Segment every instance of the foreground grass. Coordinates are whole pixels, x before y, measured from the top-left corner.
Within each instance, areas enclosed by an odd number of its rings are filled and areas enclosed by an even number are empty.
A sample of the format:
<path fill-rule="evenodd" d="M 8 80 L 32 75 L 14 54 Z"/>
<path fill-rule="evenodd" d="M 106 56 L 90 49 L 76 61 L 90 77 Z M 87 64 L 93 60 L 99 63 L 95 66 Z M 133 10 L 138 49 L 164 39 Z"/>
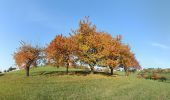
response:
<path fill-rule="evenodd" d="M 31 76 L 28 78 L 24 76 L 26 72 L 22 71 L 13 72 L 3 75 L 0 76 L 0 100 L 170 100 L 170 83 L 168 82 L 160 82 L 151 80 L 139 79 L 135 78 L 135 76 L 133 75 L 129 77 L 120 76 L 116 77 L 107 76 L 103 75 L 89 75 L 79 74 L 63 75 L 59 72 L 65 71 L 66 70 L 62 68 L 56 69 L 58 68 L 46 67 L 41 67 L 43 68 L 38 68 L 31 70 Z M 80 71 L 82 70 L 69 69 L 72 71 Z"/>

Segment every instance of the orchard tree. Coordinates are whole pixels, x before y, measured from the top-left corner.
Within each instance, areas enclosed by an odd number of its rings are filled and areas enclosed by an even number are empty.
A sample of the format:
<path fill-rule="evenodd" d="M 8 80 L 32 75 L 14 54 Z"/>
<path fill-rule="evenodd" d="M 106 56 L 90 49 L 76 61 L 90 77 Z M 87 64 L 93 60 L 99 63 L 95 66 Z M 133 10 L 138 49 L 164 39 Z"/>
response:
<path fill-rule="evenodd" d="M 110 40 L 108 39 L 112 37 L 104 32 L 100 32 L 96 30 L 96 26 L 91 24 L 91 21 L 90 23 L 87 17 L 85 20 L 81 20 L 79 24 L 79 28 L 75 31 L 73 33 L 72 37 L 73 37 L 75 41 L 78 46 L 78 52 L 76 53 L 76 57 L 78 57 L 78 60 L 82 63 L 86 64 L 90 67 L 91 71 L 91 73 L 94 73 L 94 68 L 97 64 L 100 58 L 101 57 L 103 57 L 100 54 L 103 49 L 104 49 L 103 46 L 105 41 Z"/>
<path fill-rule="evenodd" d="M 119 51 L 122 44 L 121 43 L 121 36 L 119 35 L 114 38 L 106 39 L 109 41 L 105 41 L 103 46 L 104 50 L 99 54 L 102 56 L 99 62 L 98 62 L 100 66 L 107 67 L 109 67 L 111 72 L 111 75 L 113 75 L 113 69 L 118 66 L 119 66 L 119 62 L 118 58 L 119 60 L 119 54 L 120 56 Z"/>
<path fill-rule="evenodd" d="M 128 68 L 132 67 L 136 69 L 140 69 L 141 67 L 135 57 L 135 56 L 131 51 L 129 46 L 127 45 L 122 45 L 120 50 L 119 53 L 120 53 L 119 60 L 120 65 L 123 67 L 127 76 L 129 75 Z"/>
<path fill-rule="evenodd" d="M 59 66 L 63 66 L 66 67 L 66 72 L 68 73 L 69 64 L 71 63 L 74 57 L 74 55 L 76 51 L 77 50 L 76 45 L 73 39 L 74 38 L 69 37 L 65 37 L 61 35 L 57 35 L 53 41 L 49 44 L 45 51 L 46 51 L 47 56 L 47 60 L 48 59 L 50 63 L 53 63 L 59 67 Z"/>
<path fill-rule="evenodd" d="M 77 30 L 73 31 L 73 34 L 69 37 L 65 37 L 61 35 L 57 35 L 53 41 L 49 44 L 45 51 L 47 56 L 48 62 L 53 64 L 59 67 L 60 66 L 65 66 L 67 69 L 67 74 L 68 72 L 69 63 L 77 61 L 90 67 L 91 73 L 94 73 L 94 67 L 96 66 L 109 67 L 111 71 L 111 74 L 113 74 L 113 69 L 118 66 L 123 66 L 126 72 L 129 67 L 140 68 L 139 64 L 134 55 L 131 51 L 128 45 L 123 44 L 121 41 L 122 38 L 120 34 L 114 38 L 112 38 L 112 36 L 105 32 L 97 31 L 96 26 L 91 24 L 91 23 L 88 19 L 88 17 L 85 17 L 85 20 L 81 20 L 79 24 L 79 26 Z"/>
<path fill-rule="evenodd" d="M 62 65 L 63 66 L 62 60 L 62 56 L 60 56 L 60 52 L 59 48 L 62 43 L 63 43 L 64 37 L 61 35 L 57 35 L 53 41 L 52 39 L 52 41 L 45 50 L 46 56 L 46 57 L 48 64 L 53 64 L 53 65 L 58 67 Z"/>
<path fill-rule="evenodd" d="M 24 68 L 26 71 L 26 76 L 29 76 L 29 72 L 31 65 L 33 65 L 35 61 L 39 60 L 40 58 L 41 60 L 40 54 L 42 50 L 42 49 L 38 47 L 39 46 L 34 47 L 31 45 L 24 42 L 21 42 L 21 48 L 20 46 L 14 54 L 14 58 L 15 62 L 18 66 L 21 70 L 22 69 Z"/>
<path fill-rule="evenodd" d="M 102 57 L 103 56 L 99 63 L 100 66 L 109 67 L 111 71 L 111 75 L 113 75 L 113 69 L 117 67 L 121 67 L 120 66 L 124 68 L 126 75 L 128 75 L 128 68 L 131 67 L 138 69 L 140 69 L 140 66 L 134 55 L 131 51 L 128 45 L 126 45 L 121 42 L 122 38 L 122 36 L 121 35 L 117 35 L 116 37 L 111 39 L 107 42 L 105 40 L 104 50 L 100 53 Z"/>

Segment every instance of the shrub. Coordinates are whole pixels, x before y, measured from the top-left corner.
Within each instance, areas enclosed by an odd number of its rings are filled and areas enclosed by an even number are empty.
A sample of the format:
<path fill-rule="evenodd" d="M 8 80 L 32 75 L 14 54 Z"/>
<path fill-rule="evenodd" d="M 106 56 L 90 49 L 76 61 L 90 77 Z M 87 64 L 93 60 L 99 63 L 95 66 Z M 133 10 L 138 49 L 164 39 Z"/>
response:
<path fill-rule="evenodd" d="M 163 76 L 159 78 L 160 82 L 161 80 L 162 82 L 167 80 L 167 78 Z"/>
<path fill-rule="evenodd" d="M 156 80 L 157 80 L 161 77 L 156 73 L 154 73 L 151 75 L 151 79 Z"/>
<path fill-rule="evenodd" d="M 144 78 L 147 79 L 151 79 L 151 75 L 148 75 Z"/>

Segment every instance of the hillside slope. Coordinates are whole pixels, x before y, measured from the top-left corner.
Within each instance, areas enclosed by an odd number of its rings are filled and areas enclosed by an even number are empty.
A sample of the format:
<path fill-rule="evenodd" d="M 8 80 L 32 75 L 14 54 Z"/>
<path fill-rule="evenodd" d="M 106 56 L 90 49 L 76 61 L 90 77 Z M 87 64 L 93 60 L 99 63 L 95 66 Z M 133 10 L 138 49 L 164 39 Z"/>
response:
<path fill-rule="evenodd" d="M 114 77 L 103 75 L 87 75 L 81 72 L 81 70 L 74 69 L 70 69 L 72 72 L 68 75 L 66 75 L 62 72 L 66 70 L 62 68 L 56 69 L 58 68 L 48 67 L 39 67 L 41 68 L 36 68 L 31 70 L 31 76 L 29 77 L 24 77 L 25 73 L 26 72 L 22 71 L 11 72 L 4 75 L 0 76 L 0 100 L 170 100 L 170 83 L 168 82 L 160 82 L 151 80 L 139 79 L 138 79 L 132 75 L 129 77 L 122 76 Z"/>

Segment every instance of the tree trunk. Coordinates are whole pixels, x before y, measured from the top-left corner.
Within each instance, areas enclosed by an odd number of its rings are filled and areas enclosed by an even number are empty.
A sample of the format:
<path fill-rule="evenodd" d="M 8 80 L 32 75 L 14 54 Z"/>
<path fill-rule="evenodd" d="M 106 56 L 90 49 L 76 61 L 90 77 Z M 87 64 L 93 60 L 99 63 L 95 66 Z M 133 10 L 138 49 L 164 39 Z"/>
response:
<path fill-rule="evenodd" d="M 30 67 L 33 61 L 31 61 L 27 63 L 26 66 L 25 71 L 26 69 L 26 75 L 28 78 L 29 74 Z"/>
<path fill-rule="evenodd" d="M 127 67 L 124 67 L 125 75 L 125 76 L 129 76 L 129 73 Z"/>
<path fill-rule="evenodd" d="M 66 72 L 68 75 L 68 64 L 66 68 Z"/>
<path fill-rule="evenodd" d="M 90 66 L 91 71 L 90 74 L 94 74 L 94 67 L 92 66 Z"/>
<path fill-rule="evenodd" d="M 59 65 L 57 65 L 57 68 L 59 68 Z"/>
<path fill-rule="evenodd" d="M 26 76 L 29 77 L 29 69 L 31 69 L 27 66 L 25 70 L 26 70 Z"/>
<path fill-rule="evenodd" d="M 114 68 L 110 67 L 111 73 L 109 74 L 113 75 L 113 69 Z"/>
<path fill-rule="evenodd" d="M 69 63 L 67 63 L 66 68 L 66 73 L 68 74 Z"/>

